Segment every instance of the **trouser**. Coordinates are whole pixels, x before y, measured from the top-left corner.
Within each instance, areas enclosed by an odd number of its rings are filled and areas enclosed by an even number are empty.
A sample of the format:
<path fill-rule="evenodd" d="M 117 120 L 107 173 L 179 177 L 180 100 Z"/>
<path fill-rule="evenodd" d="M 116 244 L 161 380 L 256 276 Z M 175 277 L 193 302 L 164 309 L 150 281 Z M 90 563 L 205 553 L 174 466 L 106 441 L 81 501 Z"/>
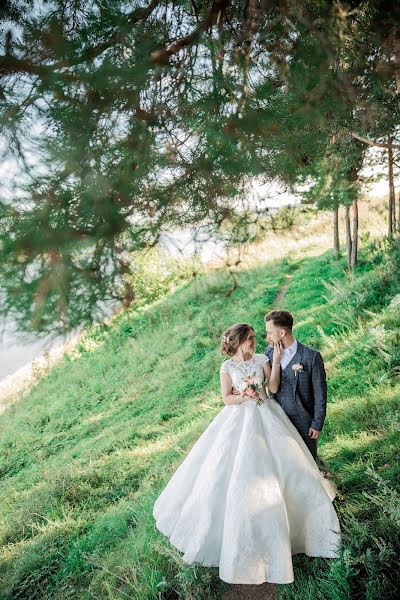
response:
<path fill-rule="evenodd" d="M 311 421 L 308 423 L 302 415 L 287 415 L 291 421 L 298 431 L 302 438 L 312 455 L 315 461 L 318 463 L 317 448 L 317 440 L 313 439 L 309 437 L 309 430 L 311 423 Z"/>

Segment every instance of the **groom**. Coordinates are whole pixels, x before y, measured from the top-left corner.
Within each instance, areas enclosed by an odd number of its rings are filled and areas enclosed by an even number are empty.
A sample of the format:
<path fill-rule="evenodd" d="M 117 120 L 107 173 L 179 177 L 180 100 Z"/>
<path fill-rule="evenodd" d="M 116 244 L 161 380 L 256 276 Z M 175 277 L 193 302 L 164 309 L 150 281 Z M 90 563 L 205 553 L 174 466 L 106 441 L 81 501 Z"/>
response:
<path fill-rule="evenodd" d="M 284 348 L 281 358 L 281 381 L 279 390 L 273 396 L 283 409 L 300 434 L 317 463 L 320 462 L 317 456 L 317 440 L 322 429 L 326 413 L 327 393 L 326 375 L 322 358 L 319 352 L 298 342 L 292 335 L 293 317 L 289 312 L 282 310 L 274 310 L 265 315 L 266 339 L 271 345 L 265 349 L 265 354 L 272 364 L 274 342 L 281 341 Z"/>

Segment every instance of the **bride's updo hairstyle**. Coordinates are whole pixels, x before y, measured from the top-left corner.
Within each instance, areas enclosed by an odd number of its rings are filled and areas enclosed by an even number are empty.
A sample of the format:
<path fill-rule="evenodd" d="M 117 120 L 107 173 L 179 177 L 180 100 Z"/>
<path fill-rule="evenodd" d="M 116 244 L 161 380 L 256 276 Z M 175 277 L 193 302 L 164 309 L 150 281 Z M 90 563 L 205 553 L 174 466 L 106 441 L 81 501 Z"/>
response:
<path fill-rule="evenodd" d="M 250 331 L 255 332 L 252 326 L 248 324 L 244 323 L 238 323 L 226 329 L 222 337 L 221 344 L 221 351 L 222 355 L 233 356 L 236 352 L 240 345 L 244 343 L 246 340 Z"/>

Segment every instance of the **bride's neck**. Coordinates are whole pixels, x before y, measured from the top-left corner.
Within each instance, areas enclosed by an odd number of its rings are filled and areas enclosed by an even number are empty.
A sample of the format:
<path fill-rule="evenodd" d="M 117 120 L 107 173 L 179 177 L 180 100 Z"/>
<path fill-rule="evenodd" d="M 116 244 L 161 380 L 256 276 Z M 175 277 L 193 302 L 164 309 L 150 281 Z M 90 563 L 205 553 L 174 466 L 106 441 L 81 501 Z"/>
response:
<path fill-rule="evenodd" d="M 245 361 L 250 359 L 253 355 L 253 353 L 248 352 L 244 352 L 239 348 L 236 353 L 232 356 L 232 359 L 238 361 Z"/>

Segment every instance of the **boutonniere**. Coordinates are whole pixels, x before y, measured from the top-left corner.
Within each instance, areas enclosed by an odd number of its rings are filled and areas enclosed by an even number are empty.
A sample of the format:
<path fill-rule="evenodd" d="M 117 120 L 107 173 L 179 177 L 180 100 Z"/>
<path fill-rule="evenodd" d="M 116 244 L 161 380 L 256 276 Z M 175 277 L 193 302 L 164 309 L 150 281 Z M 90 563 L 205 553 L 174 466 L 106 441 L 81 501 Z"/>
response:
<path fill-rule="evenodd" d="M 292 365 L 292 368 L 295 373 L 296 378 L 297 376 L 297 374 L 304 371 L 304 368 L 302 364 L 298 363 Z"/>

